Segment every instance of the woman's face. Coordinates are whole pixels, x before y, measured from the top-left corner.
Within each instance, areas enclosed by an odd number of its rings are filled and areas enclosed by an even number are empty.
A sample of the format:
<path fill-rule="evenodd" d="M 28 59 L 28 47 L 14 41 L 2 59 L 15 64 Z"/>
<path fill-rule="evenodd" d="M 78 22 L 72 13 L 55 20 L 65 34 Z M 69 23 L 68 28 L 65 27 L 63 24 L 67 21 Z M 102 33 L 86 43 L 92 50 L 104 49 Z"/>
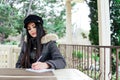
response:
<path fill-rule="evenodd" d="M 37 35 L 36 26 L 34 22 L 30 22 L 29 24 L 28 22 L 27 29 L 29 33 L 32 37 L 36 37 Z"/>

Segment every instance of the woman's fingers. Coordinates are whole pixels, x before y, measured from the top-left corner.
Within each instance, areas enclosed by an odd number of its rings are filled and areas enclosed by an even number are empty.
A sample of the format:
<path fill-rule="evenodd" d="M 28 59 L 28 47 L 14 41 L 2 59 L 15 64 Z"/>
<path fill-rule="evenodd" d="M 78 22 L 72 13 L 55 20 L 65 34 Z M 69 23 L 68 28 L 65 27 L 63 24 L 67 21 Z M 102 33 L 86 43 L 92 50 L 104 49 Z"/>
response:
<path fill-rule="evenodd" d="M 43 62 L 37 62 L 32 64 L 32 69 L 38 70 L 39 69 L 45 69 L 49 68 L 49 65 L 47 63 Z"/>

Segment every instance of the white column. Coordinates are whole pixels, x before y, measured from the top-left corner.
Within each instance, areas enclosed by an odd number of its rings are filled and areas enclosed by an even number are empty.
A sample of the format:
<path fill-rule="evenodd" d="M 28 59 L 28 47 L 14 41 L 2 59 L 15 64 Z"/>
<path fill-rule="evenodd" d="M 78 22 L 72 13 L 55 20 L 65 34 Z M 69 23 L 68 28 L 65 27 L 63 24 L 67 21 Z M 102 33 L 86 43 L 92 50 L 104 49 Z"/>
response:
<path fill-rule="evenodd" d="M 72 42 L 72 29 L 71 16 L 72 12 L 71 14 L 71 0 L 66 0 L 66 44 L 71 44 Z M 72 62 L 71 58 L 72 60 L 72 48 L 70 46 L 66 46 L 66 52 L 69 52 L 67 53 L 66 54 L 66 61 L 68 65 L 66 66 L 69 67 L 70 67 Z"/>
<path fill-rule="evenodd" d="M 71 0 L 66 0 L 66 43 L 69 43 L 67 44 L 72 43 L 72 29 L 71 16 Z"/>
<path fill-rule="evenodd" d="M 99 45 L 104 46 L 110 46 L 111 45 L 110 30 L 110 21 L 109 6 L 109 0 L 97 0 L 98 2 L 98 16 L 99 30 Z M 108 76 L 108 75 L 110 71 L 110 50 L 108 49 L 104 52 L 106 53 L 104 57 L 104 53 L 101 49 L 100 54 L 100 68 L 102 73 L 100 77 L 100 80 L 110 80 Z M 105 60 L 104 58 L 105 56 Z M 105 65 L 104 63 L 105 61 Z"/>

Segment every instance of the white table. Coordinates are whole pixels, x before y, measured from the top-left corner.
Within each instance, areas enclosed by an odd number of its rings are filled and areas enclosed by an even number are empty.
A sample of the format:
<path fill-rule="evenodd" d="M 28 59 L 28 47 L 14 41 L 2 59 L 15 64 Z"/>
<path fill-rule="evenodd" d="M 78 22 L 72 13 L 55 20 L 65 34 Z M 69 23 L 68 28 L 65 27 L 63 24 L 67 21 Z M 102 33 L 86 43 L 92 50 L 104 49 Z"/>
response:
<path fill-rule="evenodd" d="M 59 70 L 55 70 L 54 73 L 57 78 L 57 80 L 94 80 L 82 72 L 76 69 L 61 69 Z"/>

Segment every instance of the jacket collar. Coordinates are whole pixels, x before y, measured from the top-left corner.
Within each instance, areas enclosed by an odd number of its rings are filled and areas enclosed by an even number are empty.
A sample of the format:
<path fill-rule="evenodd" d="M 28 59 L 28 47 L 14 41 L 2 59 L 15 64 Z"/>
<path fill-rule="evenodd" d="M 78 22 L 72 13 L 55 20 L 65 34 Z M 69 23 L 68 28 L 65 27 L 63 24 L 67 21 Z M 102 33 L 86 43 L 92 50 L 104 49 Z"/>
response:
<path fill-rule="evenodd" d="M 50 33 L 52 34 L 46 34 L 46 35 L 42 37 L 41 42 L 42 44 L 47 43 L 51 41 L 57 41 L 58 40 L 58 36 L 55 34 Z"/>
<path fill-rule="evenodd" d="M 51 41 L 57 41 L 58 40 L 58 36 L 56 34 L 50 33 L 51 34 L 47 34 L 41 38 L 41 44 L 43 44 L 47 43 Z M 25 38 L 25 42 L 27 42 L 26 37 Z"/>

